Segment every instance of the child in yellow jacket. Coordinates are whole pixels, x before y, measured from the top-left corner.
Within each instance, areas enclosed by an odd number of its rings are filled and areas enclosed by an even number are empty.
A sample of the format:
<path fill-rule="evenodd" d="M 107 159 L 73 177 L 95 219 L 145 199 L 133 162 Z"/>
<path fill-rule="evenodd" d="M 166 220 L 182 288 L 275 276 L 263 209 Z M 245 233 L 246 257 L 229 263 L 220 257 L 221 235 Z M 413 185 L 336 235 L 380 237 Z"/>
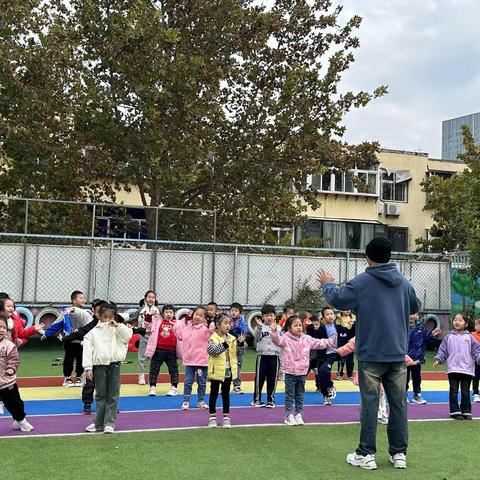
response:
<path fill-rule="evenodd" d="M 237 338 L 229 333 L 231 326 L 231 320 L 227 315 L 222 315 L 216 318 L 215 322 L 217 329 L 215 333 L 210 337 L 207 348 L 207 352 L 209 356 L 207 376 L 211 384 L 209 402 L 209 411 L 210 415 L 208 427 L 212 428 L 217 427 L 216 410 L 216 404 L 221 385 L 221 392 L 223 407 L 223 420 L 222 424 L 223 428 L 231 428 L 231 423 L 229 415 L 230 397 L 230 391 L 232 379 L 237 377 L 237 349 L 243 349 L 246 336 L 242 333 Z"/>

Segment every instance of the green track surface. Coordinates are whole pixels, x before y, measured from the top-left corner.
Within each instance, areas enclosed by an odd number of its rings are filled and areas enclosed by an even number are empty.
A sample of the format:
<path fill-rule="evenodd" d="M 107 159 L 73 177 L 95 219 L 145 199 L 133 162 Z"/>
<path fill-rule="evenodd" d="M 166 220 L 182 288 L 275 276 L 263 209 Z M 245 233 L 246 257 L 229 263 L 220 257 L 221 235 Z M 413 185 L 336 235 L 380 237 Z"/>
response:
<path fill-rule="evenodd" d="M 359 425 L 331 425 L 296 427 L 256 427 L 210 430 L 206 429 L 80 436 L 13 439 L 0 440 L 0 447 L 5 453 L 2 463 L 1 478 L 34 480 L 87 479 L 193 479 L 206 480 L 211 478 L 264 480 L 277 479 L 322 479 L 335 480 L 339 479 L 472 480 L 479 478 L 478 455 L 480 421 L 464 422 L 410 422 L 410 441 L 407 470 L 395 470 L 389 462 L 386 447 L 386 428 L 379 428 L 377 461 L 378 471 L 367 471 L 348 465 L 345 460 L 346 454 L 354 450 L 358 439 Z"/>

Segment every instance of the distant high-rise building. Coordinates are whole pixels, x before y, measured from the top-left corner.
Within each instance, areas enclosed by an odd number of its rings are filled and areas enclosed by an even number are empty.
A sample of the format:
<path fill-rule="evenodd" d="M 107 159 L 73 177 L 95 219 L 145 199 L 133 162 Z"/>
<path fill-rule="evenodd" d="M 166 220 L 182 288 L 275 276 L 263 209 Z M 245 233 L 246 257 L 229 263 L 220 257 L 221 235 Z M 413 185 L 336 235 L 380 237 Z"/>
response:
<path fill-rule="evenodd" d="M 442 121 L 442 159 L 452 161 L 461 161 L 457 158 L 459 154 L 464 152 L 463 139 L 461 129 L 461 125 L 467 125 L 472 132 L 476 144 L 480 144 L 480 112 Z"/>

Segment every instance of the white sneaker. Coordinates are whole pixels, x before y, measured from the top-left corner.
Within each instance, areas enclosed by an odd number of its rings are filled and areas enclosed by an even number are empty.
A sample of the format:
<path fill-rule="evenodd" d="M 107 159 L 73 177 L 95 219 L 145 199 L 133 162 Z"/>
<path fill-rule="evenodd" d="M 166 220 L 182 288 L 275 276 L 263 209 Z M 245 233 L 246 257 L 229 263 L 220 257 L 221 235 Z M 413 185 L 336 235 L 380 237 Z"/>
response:
<path fill-rule="evenodd" d="M 23 420 L 19 421 L 14 421 L 12 425 L 12 426 L 15 430 L 19 430 L 23 432 L 29 432 L 35 429 L 34 428 L 25 418 Z"/>
<path fill-rule="evenodd" d="M 178 392 L 177 388 L 173 386 L 171 386 L 169 390 L 166 394 L 166 396 L 176 396 Z"/>
<path fill-rule="evenodd" d="M 4 403 L 2 402 L 0 402 L 0 415 L 3 415 L 4 413 Z"/>
<path fill-rule="evenodd" d="M 189 408 L 189 402 L 185 401 L 182 404 L 181 409 L 184 410 L 188 410 Z"/>
<path fill-rule="evenodd" d="M 216 428 L 217 426 L 217 421 L 216 417 L 210 417 L 208 423 L 208 428 Z"/>
<path fill-rule="evenodd" d="M 198 408 L 203 409 L 207 409 L 208 407 L 208 406 L 204 401 L 200 401 L 198 404 Z"/>
<path fill-rule="evenodd" d="M 146 384 L 145 375 L 143 374 L 138 374 L 138 379 L 137 383 L 140 385 L 144 385 Z"/>
<path fill-rule="evenodd" d="M 415 394 L 412 399 L 412 403 L 417 404 L 427 404 L 427 401 L 419 394 Z"/>
<path fill-rule="evenodd" d="M 326 405 L 332 405 L 331 399 L 327 396 L 328 397 L 324 397 L 324 399 L 323 404 Z"/>
<path fill-rule="evenodd" d="M 93 424 L 89 424 L 85 429 L 86 432 L 93 433 L 100 431 L 102 431 L 96 428 L 95 423 L 91 423 Z"/>
<path fill-rule="evenodd" d="M 148 396 L 156 396 L 156 386 L 151 386 L 149 390 L 149 392 Z"/>
<path fill-rule="evenodd" d="M 346 458 L 347 463 L 365 469 L 370 470 L 377 469 L 377 465 L 375 460 L 375 456 L 371 454 L 364 455 L 358 455 L 355 451 L 354 453 L 348 454 Z"/>
<path fill-rule="evenodd" d="M 473 403 L 480 403 L 480 395 L 478 394 L 474 394 L 473 397 Z"/>
<path fill-rule="evenodd" d="M 380 424 L 387 425 L 388 423 L 388 416 L 383 416 L 383 415 L 378 417 L 378 421 Z"/>
<path fill-rule="evenodd" d="M 328 389 L 328 396 L 330 399 L 331 400 L 335 398 L 336 396 L 336 389 L 335 387 L 331 387 L 329 388 Z"/>
<path fill-rule="evenodd" d="M 305 422 L 304 422 L 302 413 L 298 413 L 294 416 L 295 422 L 296 420 L 297 425 L 304 425 Z"/>
<path fill-rule="evenodd" d="M 62 386 L 67 388 L 70 387 L 74 386 L 74 384 L 71 378 L 69 377 L 65 377 L 63 382 Z"/>
<path fill-rule="evenodd" d="M 83 382 L 82 377 L 76 377 L 76 380 L 74 386 L 77 387 L 83 387 L 84 383 Z"/>
<path fill-rule="evenodd" d="M 296 426 L 297 424 L 297 422 L 293 414 L 290 414 L 286 416 L 284 422 L 287 425 L 292 426 Z"/>
<path fill-rule="evenodd" d="M 231 422 L 229 417 L 225 416 L 224 415 L 222 425 L 224 429 L 228 429 L 231 428 Z"/>
<path fill-rule="evenodd" d="M 105 435 L 106 434 L 113 434 L 115 430 L 114 431 L 114 426 L 110 425 L 106 425 L 108 426 L 105 426 L 103 431 Z"/>
<path fill-rule="evenodd" d="M 398 453 L 394 455 L 389 457 L 390 462 L 393 464 L 394 468 L 403 469 L 405 469 L 407 465 L 406 460 L 406 455 L 403 453 Z"/>

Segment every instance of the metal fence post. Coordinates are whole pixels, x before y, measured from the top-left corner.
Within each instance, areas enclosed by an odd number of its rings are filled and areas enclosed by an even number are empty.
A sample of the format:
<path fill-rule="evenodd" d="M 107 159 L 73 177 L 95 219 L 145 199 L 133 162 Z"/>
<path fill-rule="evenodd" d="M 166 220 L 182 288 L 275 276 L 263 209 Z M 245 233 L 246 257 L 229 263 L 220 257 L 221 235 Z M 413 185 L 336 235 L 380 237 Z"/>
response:
<path fill-rule="evenodd" d="M 113 254 L 114 240 L 112 239 L 110 243 L 110 247 L 109 264 L 108 268 L 107 289 L 107 301 L 111 301 L 111 286 L 112 282 L 111 280 L 112 272 L 113 258 Z"/>
<path fill-rule="evenodd" d="M 25 289 L 26 277 L 26 269 L 27 247 L 27 238 L 28 237 L 24 236 L 23 243 L 23 259 L 22 274 L 21 297 L 21 302 L 24 302 Z M 24 232 L 25 236 L 28 232 L 28 226 L 29 204 L 28 198 L 25 202 L 25 213 Z"/>
<path fill-rule="evenodd" d="M 218 211 L 214 210 L 214 225 L 213 236 L 212 257 L 212 264 L 211 285 L 211 298 L 214 299 L 215 297 L 215 277 L 216 273 L 215 269 L 216 257 L 216 241 L 217 219 L 217 212 Z"/>
<path fill-rule="evenodd" d="M 351 251 L 347 250 L 346 258 L 346 262 L 345 279 L 345 283 L 347 283 L 349 278 L 349 272 L 350 256 L 350 252 Z"/>
<path fill-rule="evenodd" d="M 237 270 L 238 252 L 238 247 L 236 246 L 234 251 L 233 270 L 232 292 L 232 303 L 236 301 L 236 274 Z"/>
<path fill-rule="evenodd" d="M 292 256 L 291 275 L 291 297 L 292 301 L 294 300 L 295 292 L 295 256 Z"/>

